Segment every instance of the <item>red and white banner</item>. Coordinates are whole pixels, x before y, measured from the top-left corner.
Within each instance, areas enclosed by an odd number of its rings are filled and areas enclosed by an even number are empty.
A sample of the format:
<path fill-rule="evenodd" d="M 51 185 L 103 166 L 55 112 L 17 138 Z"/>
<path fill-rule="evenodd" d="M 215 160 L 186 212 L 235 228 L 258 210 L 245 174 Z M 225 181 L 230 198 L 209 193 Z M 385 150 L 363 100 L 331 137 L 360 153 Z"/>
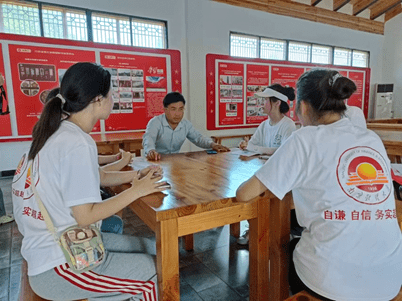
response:
<path fill-rule="evenodd" d="M 0 115 L 0 137 L 4 136 L 5 137 L 10 136 L 12 135 L 10 118 L 10 114 L 6 114 L 8 115 Z M 0 73 L 5 79 L 5 72 L 4 68 L 2 50 L 0 46 Z M 8 103 L 4 98 L 3 100 L 3 106 L 1 112 L 5 112 L 7 108 L 6 105 Z M 9 94 L 8 96 L 6 85 L 6 81 L 3 86 L 6 93 L 8 100 L 9 98 Z"/>

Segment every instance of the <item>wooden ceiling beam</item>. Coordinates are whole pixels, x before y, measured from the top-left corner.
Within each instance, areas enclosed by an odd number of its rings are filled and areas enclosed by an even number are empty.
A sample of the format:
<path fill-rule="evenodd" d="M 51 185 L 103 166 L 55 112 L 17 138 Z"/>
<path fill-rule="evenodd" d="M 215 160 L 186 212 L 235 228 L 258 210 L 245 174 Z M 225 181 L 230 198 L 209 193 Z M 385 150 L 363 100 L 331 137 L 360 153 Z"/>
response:
<path fill-rule="evenodd" d="M 399 4 L 401 4 L 402 2 L 402 0 L 387 0 L 385 1 L 381 1 L 377 3 L 370 8 L 370 19 L 373 20 L 391 10 Z"/>
<path fill-rule="evenodd" d="M 333 9 L 334 11 L 338 11 L 340 9 L 345 5 L 351 1 L 349 0 L 333 0 Z"/>
<path fill-rule="evenodd" d="M 382 22 L 370 20 L 368 19 L 336 12 L 330 10 L 296 2 L 285 2 L 278 0 L 212 0 L 214 1 L 247 8 L 259 10 L 275 14 L 297 18 L 336 26 L 356 30 L 379 34 L 384 34 L 384 25 Z"/>
<path fill-rule="evenodd" d="M 401 12 L 402 14 L 402 4 L 396 6 L 392 9 L 387 12 L 386 11 L 385 18 L 385 22 L 386 22 L 396 16 L 400 14 Z"/>
<path fill-rule="evenodd" d="M 311 5 L 314 6 L 315 6 L 321 2 L 323 0 L 311 0 Z"/>
<path fill-rule="evenodd" d="M 379 1 L 380 0 L 357 0 L 353 5 L 353 15 L 355 16 L 362 12 L 363 11 L 368 8 L 372 5 Z"/>

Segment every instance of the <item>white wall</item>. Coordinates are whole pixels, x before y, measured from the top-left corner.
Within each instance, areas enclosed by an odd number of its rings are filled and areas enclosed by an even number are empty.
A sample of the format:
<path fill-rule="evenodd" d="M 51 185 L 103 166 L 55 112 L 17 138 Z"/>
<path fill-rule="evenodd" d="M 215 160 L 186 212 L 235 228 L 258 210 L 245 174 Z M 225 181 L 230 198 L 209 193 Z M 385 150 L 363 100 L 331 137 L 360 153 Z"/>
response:
<path fill-rule="evenodd" d="M 401 14 L 386 23 L 385 30 L 384 48 L 383 57 L 383 74 L 382 83 L 393 83 L 394 85 L 393 103 L 394 115 L 396 117 L 402 117 L 402 32 L 401 28 L 402 20 L 402 14 Z"/>
<path fill-rule="evenodd" d="M 180 50 L 182 57 L 182 74 L 183 94 L 188 101 L 186 116 L 200 132 L 206 135 L 223 134 L 239 134 L 252 133 L 254 129 L 248 129 L 217 131 L 206 131 L 206 89 L 205 58 L 207 53 L 224 54 L 229 54 L 229 35 L 231 31 L 282 39 L 289 39 L 358 49 L 370 51 L 371 84 L 382 82 L 383 46 L 384 42 L 388 37 L 323 24 L 246 9 L 206 0 L 117 0 L 113 1 L 105 0 L 70 0 L 67 5 L 114 13 L 118 13 L 164 20 L 168 21 L 168 30 L 169 48 Z M 28 144 L 24 143 L 0 143 L 0 171 L 4 170 L 15 169 L 23 150 Z M 186 144 L 182 150 L 196 150 L 195 146 Z M 48 2 L 64 5 L 66 1 L 58 0 L 47 1 Z M 396 27 L 402 22 L 400 18 L 396 23 L 395 30 L 391 31 L 392 36 L 397 33 Z M 372 113 L 372 106 L 370 106 L 370 117 Z"/>

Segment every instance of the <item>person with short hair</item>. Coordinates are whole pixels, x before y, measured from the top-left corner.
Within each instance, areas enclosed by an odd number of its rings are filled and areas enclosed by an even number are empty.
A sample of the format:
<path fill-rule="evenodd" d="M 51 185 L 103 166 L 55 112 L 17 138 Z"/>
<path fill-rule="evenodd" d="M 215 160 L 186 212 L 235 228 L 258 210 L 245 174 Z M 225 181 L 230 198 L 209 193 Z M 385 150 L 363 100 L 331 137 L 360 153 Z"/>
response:
<path fill-rule="evenodd" d="M 292 134 L 260 169 L 237 189 L 236 199 L 241 202 L 246 202 L 256 197 L 268 189 L 281 200 L 287 192 L 292 191 L 297 218 L 301 226 L 305 228 L 300 239 L 291 240 L 290 257 L 289 282 L 293 295 L 303 289 L 319 295 L 320 300 L 366 301 L 371 300 L 383 301 L 393 299 L 400 291 L 402 280 L 402 237 L 396 214 L 390 163 L 382 141 L 374 132 L 354 125 L 348 118 L 342 118 L 346 108 L 344 101 L 356 91 L 355 83 L 334 70 L 320 69 L 313 69 L 306 72 L 298 79 L 296 112 L 303 127 Z"/>
<path fill-rule="evenodd" d="M 193 126 L 190 121 L 183 119 L 186 101 L 180 93 L 176 92 L 170 92 L 163 98 L 164 114 L 153 117 L 148 123 L 143 139 L 143 145 L 146 157 L 150 160 L 158 160 L 161 158 L 161 154 L 167 154 L 178 153 L 181 147 L 187 138 L 198 147 L 206 149 L 211 148 L 219 152 L 231 151 L 230 149 L 220 144 L 213 142 L 211 138 L 202 136 Z"/>
<path fill-rule="evenodd" d="M 59 93 L 46 103 L 39 120 L 34 127 L 32 135 L 33 140 L 29 151 L 23 155 L 15 174 L 12 186 L 13 207 L 18 228 L 23 236 L 21 253 L 28 264 L 28 274 L 30 285 L 35 293 L 44 299 L 57 300 L 63 298 L 71 300 L 84 299 L 103 299 L 124 300 L 131 298 L 148 300 L 156 300 L 157 282 L 155 257 L 149 254 L 153 250 L 145 248 L 150 245 L 141 238 L 109 233 L 102 233 L 103 244 L 106 250 L 105 257 L 101 264 L 89 271 L 76 274 L 69 266 L 61 248 L 47 227 L 31 185 L 35 185 L 37 191 L 54 225 L 58 236 L 69 227 L 95 225 L 100 229 L 100 221 L 110 216 L 144 196 L 165 190 L 161 175 L 155 175 L 155 170 L 151 169 L 144 177 L 139 171 L 132 175 L 131 187 L 119 194 L 102 202 L 99 189 L 100 182 L 97 147 L 89 133 L 99 119 L 107 119 L 111 113 L 113 105 L 111 94 L 111 74 L 101 66 L 93 63 L 84 62 L 75 64 L 68 68 L 62 80 Z"/>

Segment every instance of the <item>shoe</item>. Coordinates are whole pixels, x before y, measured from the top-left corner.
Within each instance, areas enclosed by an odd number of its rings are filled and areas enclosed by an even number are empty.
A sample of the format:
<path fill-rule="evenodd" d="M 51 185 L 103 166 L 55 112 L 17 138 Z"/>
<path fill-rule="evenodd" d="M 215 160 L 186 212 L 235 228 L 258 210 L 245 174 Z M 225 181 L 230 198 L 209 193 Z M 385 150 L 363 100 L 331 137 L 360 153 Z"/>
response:
<path fill-rule="evenodd" d="M 246 230 L 243 234 L 242 236 L 237 239 L 237 243 L 241 245 L 248 245 L 249 243 L 249 230 Z"/>
<path fill-rule="evenodd" d="M 0 219 L 0 225 L 5 224 L 11 222 L 15 221 L 14 220 L 14 218 L 12 214 L 6 214 L 8 215 L 1 216 Z"/>

